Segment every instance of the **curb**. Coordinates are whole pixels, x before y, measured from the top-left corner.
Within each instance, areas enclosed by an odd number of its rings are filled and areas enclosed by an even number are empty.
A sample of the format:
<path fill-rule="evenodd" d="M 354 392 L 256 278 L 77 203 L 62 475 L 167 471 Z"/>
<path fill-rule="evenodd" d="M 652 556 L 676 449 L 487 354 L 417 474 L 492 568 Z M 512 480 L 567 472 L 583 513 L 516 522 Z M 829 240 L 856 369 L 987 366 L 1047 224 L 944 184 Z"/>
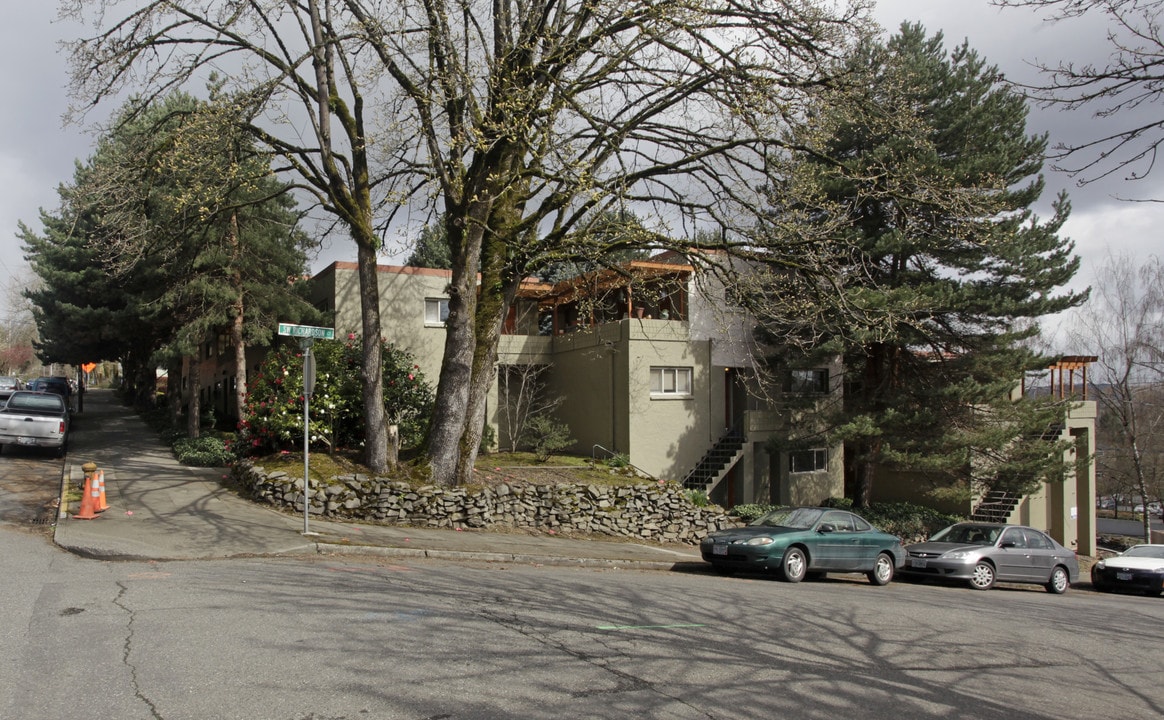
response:
<path fill-rule="evenodd" d="M 532 565 L 603 567 L 613 569 L 635 569 L 692 572 L 703 563 L 597 558 L 550 556 L 546 555 L 459 551 L 360 545 L 340 545 L 328 543 L 315 543 L 316 552 L 326 555 L 359 555 L 449 560 L 470 560 L 484 562 Z"/>

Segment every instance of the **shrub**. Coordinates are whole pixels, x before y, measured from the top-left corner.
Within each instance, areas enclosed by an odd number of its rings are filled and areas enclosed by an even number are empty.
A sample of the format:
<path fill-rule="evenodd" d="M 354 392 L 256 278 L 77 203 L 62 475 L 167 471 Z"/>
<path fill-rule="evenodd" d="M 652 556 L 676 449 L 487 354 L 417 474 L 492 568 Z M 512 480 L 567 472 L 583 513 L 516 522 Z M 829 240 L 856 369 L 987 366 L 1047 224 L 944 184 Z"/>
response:
<path fill-rule="evenodd" d="M 927 538 L 933 533 L 949 525 L 965 520 L 965 518 L 910 503 L 877 503 L 859 512 L 869 522 L 883 531 L 902 537 L 906 542 Z"/>
<path fill-rule="evenodd" d="M 532 417 L 527 421 L 523 438 L 525 442 L 533 447 L 536 460 L 544 463 L 556 452 L 572 445 L 574 441 L 569 435 L 569 428 L 567 424 L 556 421 L 548 415 L 543 414 Z"/>
<path fill-rule="evenodd" d="M 226 465 L 234 461 L 234 456 L 223 438 L 215 436 L 204 436 L 197 438 L 180 438 L 173 442 L 173 450 L 178 460 L 186 465 L 205 467 L 217 467 Z"/>
<path fill-rule="evenodd" d="M 752 522 L 767 513 L 777 508 L 777 505 L 754 504 L 742 504 L 734 506 L 730 512 L 745 522 Z"/>
<path fill-rule="evenodd" d="M 303 357 L 299 349 L 284 346 L 269 353 L 259 372 L 249 381 L 245 419 L 240 424 L 241 442 L 250 453 L 264 453 L 303 445 Z M 310 403 L 310 431 L 312 444 L 335 448 L 361 446 L 365 438 L 362 389 L 360 378 L 362 348 L 358 339 L 351 337 L 346 341 L 315 341 L 312 351 L 316 359 L 316 383 Z M 425 433 L 433 399 L 432 391 L 409 353 L 390 345 L 382 344 L 384 405 L 388 422 L 398 425 L 401 447 L 420 445 Z"/>
<path fill-rule="evenodd" d="M 689 501 L 693 506 L 700 507 L 708 507 L 710 503 L 709 497 L 705 491 L 696 489 L 687 489 L 686 494 Z"/>
<path fill-rule="evenodd" d="M 628 467 L 630 463 L 629 455 L 622 453 L 618 453 L 607 458 L 604 462 L 608 467 L 615 468 L 621 468 Z"/>

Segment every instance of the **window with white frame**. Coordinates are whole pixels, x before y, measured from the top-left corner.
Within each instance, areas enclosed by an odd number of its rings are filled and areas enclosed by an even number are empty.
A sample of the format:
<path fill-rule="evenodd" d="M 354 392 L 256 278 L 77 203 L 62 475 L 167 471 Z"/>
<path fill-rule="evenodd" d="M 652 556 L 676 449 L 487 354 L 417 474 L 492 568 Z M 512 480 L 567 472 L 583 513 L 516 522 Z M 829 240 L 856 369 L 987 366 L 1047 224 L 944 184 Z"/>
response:
<path fill-rule="evenodd" d="M 425 325 L 445 325 L 449 314 L 448 302 L 448 298 L 426 298 L 425 303 Z"/>
<path fill-rule="evenodd" d="M 828 449 L 810 449 L 804 450 L 789 452 L 789 473 L 795 473 L 817 472 L 827 470 Z"/>
<path fill-rule="evenodd" d="M 693 372 L 691 367 L 652 367 L 650 371 L 650 391 L 652 396 L 665 397 L 690 397 L 692 393 L 692 382 Z"/>

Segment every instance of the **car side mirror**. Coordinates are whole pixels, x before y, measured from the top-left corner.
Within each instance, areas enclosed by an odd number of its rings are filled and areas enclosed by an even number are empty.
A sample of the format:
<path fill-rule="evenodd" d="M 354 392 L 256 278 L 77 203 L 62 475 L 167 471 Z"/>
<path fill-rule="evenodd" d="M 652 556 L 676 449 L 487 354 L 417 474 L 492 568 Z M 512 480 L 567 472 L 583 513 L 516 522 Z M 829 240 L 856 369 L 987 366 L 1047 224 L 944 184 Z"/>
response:
<path fill-rule="evenodd" d="M 1012 541 L 1005 541 L 1000 544 L 1000 548 L 1012 548 L 1017 547 L 1016 543 Z"/>
<path fill-rule="evenodd" d="M 833 524 L 823 523 L 818 528 L 818 533 L 830 533 L 835 532 L 835 528 Z"/>

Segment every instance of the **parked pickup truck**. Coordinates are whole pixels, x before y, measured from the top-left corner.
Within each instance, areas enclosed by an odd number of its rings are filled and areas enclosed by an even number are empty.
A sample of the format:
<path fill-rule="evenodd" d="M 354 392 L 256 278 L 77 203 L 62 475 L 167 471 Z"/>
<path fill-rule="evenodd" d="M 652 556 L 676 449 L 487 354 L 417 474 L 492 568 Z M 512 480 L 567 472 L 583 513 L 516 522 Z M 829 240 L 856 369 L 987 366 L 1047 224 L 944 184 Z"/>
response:
<path fill-rule="evenodd" d="M 15 445 L 50 448 L 55 449 L 58 456 L 63 456 L 66 452 L 69 427 L 69 411 L 65 399 L 60 395 L 46 392 L 24 391 L 14 391 L 0 410 L 0 450 L 6 445 Z"/>

